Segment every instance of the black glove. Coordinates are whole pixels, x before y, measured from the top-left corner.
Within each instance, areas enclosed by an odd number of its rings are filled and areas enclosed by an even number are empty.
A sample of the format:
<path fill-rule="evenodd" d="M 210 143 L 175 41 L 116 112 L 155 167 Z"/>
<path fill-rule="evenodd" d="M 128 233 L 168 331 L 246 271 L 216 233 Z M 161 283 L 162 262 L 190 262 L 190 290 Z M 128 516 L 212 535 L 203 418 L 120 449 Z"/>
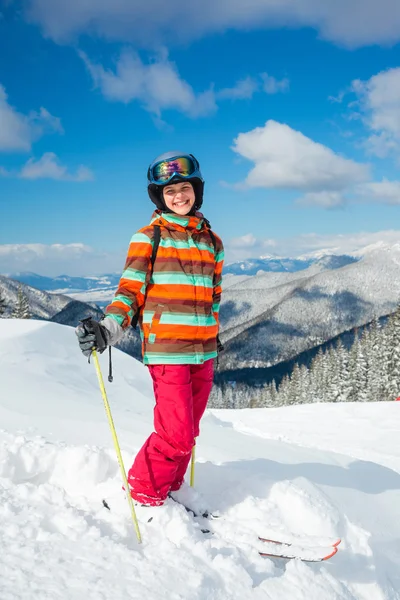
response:
<path fill-rule="evenodd" d="M 224 351 L 224 347 L 219 337 L 219 335 L 217 335 L 217 350 L 218 354 Z"/>
<path fill-rule="evenodd" d="M 80 348 L 85 356 L 90 356 L 93 350 L 95 350 L 102 354 L 109 344 L 108 339 L 109 332 L 105 327 L 92 318 L 90 317 L 81 321 L 81 324 L 74 330 L 78 338 Z"/>

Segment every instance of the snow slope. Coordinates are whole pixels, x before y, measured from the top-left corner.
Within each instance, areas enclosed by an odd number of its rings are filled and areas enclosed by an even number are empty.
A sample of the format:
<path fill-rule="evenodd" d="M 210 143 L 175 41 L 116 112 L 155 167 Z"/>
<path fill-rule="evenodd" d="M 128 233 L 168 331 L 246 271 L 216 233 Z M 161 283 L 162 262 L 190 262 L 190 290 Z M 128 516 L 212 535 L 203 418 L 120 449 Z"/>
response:
<path fill-rule="evenodd" d="M 400 403 L 358 405 L 319 405 L 248 411 L 209 411 L 204 418 L 197 454 L 196 485 L 212 508 L 224 514 L 226 519 L 214 522 L 220 535 L 206 538 L 184 510 L 176 504 L 140 511 L 143 544 L 138 546 L 121 489 L 120 477 L 94 369 L 80 354 L 72 328 L 52 323 L 0 319 L 0 600 L 128 600 L 132 599 L 205 600 L 400 600 Z M 151 429 L 153 405 L 151 383 L 146 369 L 127 354 L 114 352 L 115 383 L 106 385 L 126 467 Z M 327 563 L 309 564 L 292 561 L 263 559 L 257 553 L 256 535 L 290 531 L 318 536 L 340 536 L 343 540 L 338 554 Z M 110 501 L 111 513 L 102 506 L 102 497 Z M 107 356 L 100 357 L 106 375 Z M 154 520 L 148 522 L 150 510 Z"/>

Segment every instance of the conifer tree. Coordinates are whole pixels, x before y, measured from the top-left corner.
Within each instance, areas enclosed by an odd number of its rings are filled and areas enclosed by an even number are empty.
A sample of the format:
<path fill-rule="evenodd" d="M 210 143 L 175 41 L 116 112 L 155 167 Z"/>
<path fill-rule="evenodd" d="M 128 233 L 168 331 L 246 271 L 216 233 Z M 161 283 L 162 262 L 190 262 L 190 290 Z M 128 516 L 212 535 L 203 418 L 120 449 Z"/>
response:
<path fill-rule="evenodd" d="M 12 312 L 12 318 L 27 319 L 31 318 L 29 303 L 28 296 L 23 292 L 21 284 L 18 288 L 17 300 L 14 308 Z"/>
<path fill-rule="evenodd" d="M 389 346 L 388 349 L 389 351 L 387 355 L 387 369 L 386 400 L 393 400 L 400 396 L 400 307 L 398 307 L 395 313 L 389 318 L 387 326 L 388 330 L 388 334 L 386 340 Z"/>
<path fill-rule="evenodd" d="M 0 318 L 4 315 L 6 308 L 6 301 L 1 289 L 0 290 Z"/>

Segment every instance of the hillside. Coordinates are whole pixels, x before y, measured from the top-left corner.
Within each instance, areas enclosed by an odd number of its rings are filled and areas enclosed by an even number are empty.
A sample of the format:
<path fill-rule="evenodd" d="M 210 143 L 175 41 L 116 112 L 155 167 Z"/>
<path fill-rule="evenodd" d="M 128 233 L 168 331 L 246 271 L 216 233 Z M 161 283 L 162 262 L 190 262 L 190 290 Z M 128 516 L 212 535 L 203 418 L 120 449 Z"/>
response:
<path fill-rule="evenodd" d="M 0 598 L 26 600 L 33 598 L 87 600 L 125 600 L 169 598 L 179 600 L 272 600 L 290 597 L 299 600 L 399 600 L 400 581 L 400 525 L 396 515 L 400 500 L 399 403 L 322 405 L 248 411 L 208 411 L 204 419 L 197 454 L 196 486 L 212 508 L 224 514 L 224 520 L 214 522 L 215 536 L 206 536 L 184 510 L 174 503 L 139 513 L 144 544 L 138 546 L 121 489 L 120 477 L 93 366 L 79 353 L 72 328 L 36 321 L 0 320 L 0 374 L 3 392 L 0 396 L 0 485 L 2 524 L 0 531 Z M 152 426 L 152 384 L 146 369 L 126 354 L 115 352 L 115 382 L 106 388 L 127 467 Z M 257 554 L 256 534 L 281 535 L 292 533 L 342 537 L 339 553 L 327 563 L 313 564 L 264 559 Z M 113 511 L 104 509 L 101 498 L 107 498 Z M 108 361 L 101 356 L 104 370 Z"/>
<path fill-rule="evenodd" d="M 92 317 L 98 320 L 102 317 L 103 313 L 97 306 L 75 300 L 69 296 L 53 293 L 44 292 L 36 289 L 30 286 L 2 276 L 0 276 L 0 288 L 7 304 L 6 312 L 4 316 L 9 317 L 17 298 L 19 284 L 28 298 L 31 314 L 33 319 L 42 319 L 61 324 L 75 327 L 81 319 Z M 137 358 L 141 357 L 141 343 L 138 331 L 131 328 L 125 334 L 122 340 L 117 344 L 117 348 Z"/>
<path fill-rule="evenodd" d="M 44 319 L 50 319 L 55 316 L 58 312 L 64 309 L 71 301 L 70 297 L 63 295 L 56 295 L 22 284 L 18 281 L 0 275 L 0 287 L 2 294 L 5 299 L 7 307 L 6 308 L 5 317 L 9 316 L 16 301 L 20 284 L 23 291 L 28 297 L 31 313 L 34 317 Z"/>
<path fill-rule="evenodd" d="M 400 245 L 372 248 L 359 261 L 333 270 L 313 271 L 314 267 L 293 274 L 287 273 L 262 274 L 235 282 L 234 277 L 229 279 L 221 309 L 222 336 L 226 349 L 221 361 L 223 368 L 264 367 L 286 360 L 335 336 L 344 331 L 372 320 L 374 316 L 382 316 L 394 310 L 400 300 Z"/>

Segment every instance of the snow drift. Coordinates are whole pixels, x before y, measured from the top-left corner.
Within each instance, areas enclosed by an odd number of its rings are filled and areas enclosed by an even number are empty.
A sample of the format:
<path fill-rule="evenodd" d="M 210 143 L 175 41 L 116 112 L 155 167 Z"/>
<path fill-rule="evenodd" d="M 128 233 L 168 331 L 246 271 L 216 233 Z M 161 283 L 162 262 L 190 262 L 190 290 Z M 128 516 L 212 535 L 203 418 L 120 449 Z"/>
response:
<path fill-rule="evenodd" d="M 396 600 L 400 598 L 400 450 L 400 403 L 296 406 L 287 408 L 238 411 L 208 411 L 204 419 L 197 454 L 196 485 L 211 507 L 224 515 L 217 535 L 209 538 L 180 506 L 169 504 L 153 511 L 154 519 L 141 518 L 143 545 L 138 545 L 121 488 L 120 477 L 94 369 L 79 352 L 72 328 L 51 323 L 2 319 L 0 325 L 0 600 L 101 600 L 152 599 L 189 600 L 274 600 L 286 598 L 301 600 Z M 151 382 L 146 369 L 131 357 L 116 350 L 114 357 L 115 382 L 107 388 L 126 467 L 151 430 L 153 404 Z M 257 552 L 256 533 L 267 536 L 272 532 L 342 537 L 339 553 L 327 563 L 315 564 L 261 558 Z M 110 502 L 111 513 L 101 504 L 104 497 Z M 106 372 L 107 357 L 100 358 Z"/>

